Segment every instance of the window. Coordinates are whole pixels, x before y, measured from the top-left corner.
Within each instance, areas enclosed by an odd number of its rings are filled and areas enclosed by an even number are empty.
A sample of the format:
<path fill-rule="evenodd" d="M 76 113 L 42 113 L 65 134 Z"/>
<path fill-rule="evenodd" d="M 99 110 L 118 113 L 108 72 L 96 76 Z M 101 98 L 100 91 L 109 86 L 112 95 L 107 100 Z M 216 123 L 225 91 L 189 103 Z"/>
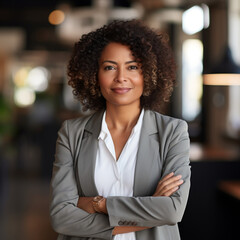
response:
<path fill-rule="evenodd" d="M 183 66 L 182 77 L 182 116 L 186 121 L 192 121 L 200 114 L 201 110 L 202 84 L 202 75 L 203 63 L 202 65 L 203 57 L 203 45 L 200 39 L 188 39 L 183 42 L 182 59 Z"/>
<path fill-rule="evenodd" d="M 228 39 L 230 47 L 232 51 L 234 61 L 239 65 L 240 65 L 240 44 L 239 46 L 240 38 L 240 1 L 238 0 L 229 0 L 229 16 L 228 23 L 229 35 L 229 39 Z M 228 134 L 232 136 L 233 137 L 239 137 L 240 135 L 240 86 L 230 86 L 229 89 L 229 108 L 227 120 L 227 128 Z"/>

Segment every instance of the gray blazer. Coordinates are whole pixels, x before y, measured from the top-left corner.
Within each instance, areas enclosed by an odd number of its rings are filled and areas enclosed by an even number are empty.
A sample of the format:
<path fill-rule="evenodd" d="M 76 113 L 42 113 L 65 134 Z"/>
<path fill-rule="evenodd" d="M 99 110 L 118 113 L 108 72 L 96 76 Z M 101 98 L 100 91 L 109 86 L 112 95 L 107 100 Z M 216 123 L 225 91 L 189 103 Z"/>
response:
<path fill-rule="evenodd" d="M 107 202 L 108 216 L 103 214 L 96 213 L 90 214 L 77 207 L 77 203 L 79 196 L 97 196 L 98 192 L 95 185 L 94 178 L 94 173 L 96 154 L 98 143 L 98 136 L 100 132 L 103 112 L 98 112 L 88 117 L 74 119 L 65 121 L 62 126 L 58 134 L 55 159 L 51 184 L 51 196 L 50 213 L 52 225 L 55 231 L 59 233 L 58 240 L 63 239 L 75 240 L 86 239 L 112 239 L 112 231 L 115 226 L 132 225 L 151 227 L 150 229 L 136 232 L 136 240 L 152 240 L 156 239 L 167 240 L 176 240 L 180 239 L 177 222 L 181 221 L 186 205 L 190 186 L 189 141 L 186 122 L 178 119 L 171 118 L 149 110 L 146 110 L 144 115 L 135 170 L 133 197 L 120 197 L 116 196 L 107 198 Z M 170 197 L 152 197 L 159 180 L 165 175 L 173 171 L 177 174 L 181 174 L 184 181 L 179 190 Z"/>

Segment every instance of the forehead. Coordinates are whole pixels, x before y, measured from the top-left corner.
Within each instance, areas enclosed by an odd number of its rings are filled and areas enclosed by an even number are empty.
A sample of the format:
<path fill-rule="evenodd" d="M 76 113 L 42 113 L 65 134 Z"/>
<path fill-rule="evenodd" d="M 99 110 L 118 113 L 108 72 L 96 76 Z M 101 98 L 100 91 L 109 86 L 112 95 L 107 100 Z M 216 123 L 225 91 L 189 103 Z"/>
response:
<path fill-rule="evenodd" d="M 103 50 L 100 57 L 100 60 L 124 60 L 122 59 L 129 60 L 134 60 L 134 57 L 130 49 L 127 45 L 124 45 L 120 43 L 118 43 L 112 42 L 108 44 Z"/>

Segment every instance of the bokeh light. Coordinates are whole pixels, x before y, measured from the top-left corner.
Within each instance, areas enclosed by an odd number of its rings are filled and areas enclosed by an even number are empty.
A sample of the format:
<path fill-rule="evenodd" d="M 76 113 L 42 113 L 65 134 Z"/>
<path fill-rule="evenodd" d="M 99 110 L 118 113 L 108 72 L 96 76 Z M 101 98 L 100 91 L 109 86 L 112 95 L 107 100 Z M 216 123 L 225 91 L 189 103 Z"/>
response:
<path fill-rule="evenodd" d="M 21 88 L 16 88 L 15 90 L 14 97 L 14 101 L 17 106 L 22 107 L 26 107 L 31 105 L 35 102 L 36 96 L 34 90 L 28 87 L 23 87 Z"/>
<path fill-rule="evenodd" d="M 26 107 L 31 105 L 35 102 L 36 96 L 36 92 L 43 92 L 47 90 L 50 77 L 50 72 L 44 67 L 40 66 L 33 68 L 29 66 L 23 66 L 25 67 L 20 67 L 13 76 L 14 88 L 14 101 L 17 106 L 22 107 Z"/>
<path fill-rule="evenodd" d="M 48 86 L 48 82 L 49 74 L 46 68 L 42 67 L 35 67 L 37 68 L 33 68 L 29 73 L 27 79 L 28 85 L 34 90 L 38 92 L 42 92 L 46 90 Z"/>
<path fill-rule="evenodd" d="M 18 87 L 22 87 L 26 85 L 27 83 L 27 79 L 29 72 L 32 69 L 28 67 L 24 67 L 20 68 L 14 75 L 13 78 L 14 84 Z"/>
<path fill-rule="evenodd" d="M 184 12 L 182 18 L 182 25 L 183 31 L 187 34 L 191 35 L 196 33 L 200 31 L 204 28 L 204 12 L 202 8 L 198 6 L 194 6 Z"/>
<path fill-rule="evenodd" d="M 49 15 L 48 19 L 50 24 L 54 25 L 58 25 L 62 23 L 64 21 L 65 17 L 65 15 L 63 11 L 59 10 L 55 10 L 53 11 L 49 14 Z"/>

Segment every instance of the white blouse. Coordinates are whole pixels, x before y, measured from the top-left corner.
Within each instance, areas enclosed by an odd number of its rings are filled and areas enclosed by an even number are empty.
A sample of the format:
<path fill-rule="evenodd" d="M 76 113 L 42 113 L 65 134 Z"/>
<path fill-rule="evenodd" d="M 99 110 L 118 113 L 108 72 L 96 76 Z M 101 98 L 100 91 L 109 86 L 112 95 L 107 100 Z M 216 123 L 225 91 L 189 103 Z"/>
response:
<path fill-rule="evenodd" d="M 96 159 L 95 174 L 95 184 L 97 188 L 99 195 L 106 197 L 111 196 L 133 196 L 134 175 L 135 171 L 136 160 L 141 130 L 144 112 L 144 110 L 142 110 L 137 123 L 134 127 L 117 161 L 116 159 L 116 155 L 113 141 L 105 120 L 106 112 L 103 115 L 101 131 L 98 138 L 98 147 Z M 117 240 L 136 240 L 134 231 L 130 233 L 116 235 L 114 239 Z"/>

